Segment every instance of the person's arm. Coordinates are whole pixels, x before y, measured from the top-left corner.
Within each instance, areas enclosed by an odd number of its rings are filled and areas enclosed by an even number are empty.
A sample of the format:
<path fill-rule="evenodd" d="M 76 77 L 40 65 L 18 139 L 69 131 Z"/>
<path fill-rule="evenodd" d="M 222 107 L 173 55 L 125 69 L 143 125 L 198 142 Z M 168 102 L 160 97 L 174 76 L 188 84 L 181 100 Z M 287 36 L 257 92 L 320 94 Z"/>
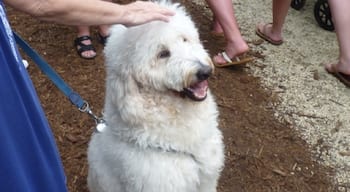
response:
<path fill-rule="evenodd" d="M 26 13 L 41 20 L 50 21 L 57 23 L 69 25 L 90 25 L 113 24 L 122 24 L 126 26 L 131 26 L 145 23 L 154 20 L 168 21 L 169 17 L 175 13 L 154 3 L 150 2 L 139 1 L 125 5 L 120 5 L 115 3 L 98 0 L 3 0 L 6 4 L 18 10 Z"/>

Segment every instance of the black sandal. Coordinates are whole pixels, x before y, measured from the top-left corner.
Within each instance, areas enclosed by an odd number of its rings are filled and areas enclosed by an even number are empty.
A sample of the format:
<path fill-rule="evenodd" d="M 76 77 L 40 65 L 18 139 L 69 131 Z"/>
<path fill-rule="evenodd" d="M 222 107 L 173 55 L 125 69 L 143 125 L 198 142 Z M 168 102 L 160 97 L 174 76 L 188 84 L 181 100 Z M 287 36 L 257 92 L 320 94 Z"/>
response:
<path fill-rule="evenodd" d="M 92 44 L 86 45 L 82 43 L 82 41 L 89 40 L 92 42 L 92 40 L 90 36 L 83 36 L 76 38 L 74 41 L 74 46 L 76 47 L 78 55 L 82 58 L 87 59 L 93 59 L 97 56 L 96 55 L 91 57 L 84 57 L 82 54 L 82 52 L 89 51 L 94 51 L 96 54 L 96 51 L 93 45 Z M 79 49 L 78 47 L 79 45 Z"/>
<path fill-rule="evenodd" d="M 103 36 L 99 33 L 97 34 L 99 43 L 100 43 L 105 46 L 105 45 L 107 41 L 107 38 L 110 36 Z"/>

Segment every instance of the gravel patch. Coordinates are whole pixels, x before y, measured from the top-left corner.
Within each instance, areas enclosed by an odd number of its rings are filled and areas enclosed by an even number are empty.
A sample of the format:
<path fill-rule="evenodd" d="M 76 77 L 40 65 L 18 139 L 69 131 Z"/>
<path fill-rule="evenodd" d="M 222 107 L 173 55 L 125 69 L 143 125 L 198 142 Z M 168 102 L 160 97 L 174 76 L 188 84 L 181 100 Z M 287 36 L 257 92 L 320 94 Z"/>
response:
<path fill-rule="evenodd" d="M 300 135 L 314 150 L 314 156 L 316 161 L 335 170 L 334 182 L 338 185 L 350 189 L 350 93 L 350 89 L 346 87 L 335 78 L 324 70 L 324 63 L 337 61 L 338 55 L 338 46 L 335 32 L 329 32 L 319 27 L 314 17 L 313 12 L 315 1 L 307 1 L 305 6 L 299 11 L 290 8 L 285 22 L 284 35 L 284 43 L 280 46 L 274 46 L 264 42 L 259 45 L 254 45 L 253 42 L 259 39 L 255 34 L 255 25 L 260 22 L 272 22 L 272 0 L 266 0 L 257 1 L 252 0 L 234 1 L 235 14 L 242 34 L 249 44 L 252 51 L 259 52 L 265 56 L 250 64 L 250 72 L 255 76 L 261 78 L 262 86 L 269 90 L 273 90 L 280 98 L 281 102 L 275 106 L 275 113 L 276 119 L 289 122 L 293 125 Z M 207 13 L 211 15 L 204 1 L 194 1 L 198 6 L 202 6 Z"/>

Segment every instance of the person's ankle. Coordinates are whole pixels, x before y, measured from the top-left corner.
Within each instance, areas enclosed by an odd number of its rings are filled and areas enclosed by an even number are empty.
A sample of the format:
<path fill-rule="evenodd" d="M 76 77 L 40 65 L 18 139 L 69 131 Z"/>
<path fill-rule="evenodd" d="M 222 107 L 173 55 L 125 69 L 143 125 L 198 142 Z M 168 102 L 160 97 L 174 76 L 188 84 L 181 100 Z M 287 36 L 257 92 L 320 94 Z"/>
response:
<path fill-rule="evenodd" d="M 249 49 L 248 45 L 245 44 L 245 45 L 230 47 L 226 47 L 225 51 L 226 53 L 230 58 L 240 55 L 249 51 Z"/>
<path fill-rule="evenodd" d="M 278 28 L 277 28 L 271 23 L 267 23 L 269 24 L 263 24 L 265 25 L 261 26 L 260 31 L 270 38 L 275 41 L 278 41 L 283 40 L 282 34 L 282 30 Z"/>
<path fill-rule="evenodd" d="M 77 37 L 87 36 L 90 36 L 90 34 L 88 33 L 79 33 L 78 32 Z"/>
<path fill-rule="evenodd" d="M 221 26 L 218 22 L 214 22 L 212 26 L 212 27 L 211 31 L 215 33 L 223 33 L 223 30 Z"/>
<path fill-rule="evenodd" d="M 338 70 L 344 73 L 349 74 L 350 74 L 350 59 L 348 60 L 341 57 L 340 57 L 338 62 L 337 65 Z"/>

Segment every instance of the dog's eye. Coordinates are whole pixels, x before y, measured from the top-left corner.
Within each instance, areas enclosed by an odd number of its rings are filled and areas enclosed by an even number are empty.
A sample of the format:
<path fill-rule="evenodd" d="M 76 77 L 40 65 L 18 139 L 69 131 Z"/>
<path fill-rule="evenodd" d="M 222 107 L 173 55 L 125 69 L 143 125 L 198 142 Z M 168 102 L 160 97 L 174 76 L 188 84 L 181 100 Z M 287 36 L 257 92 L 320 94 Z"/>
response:
<path fill-rule="evenodd" d="M 189 41 L 188 40 L 188 39 L 184 37 L 183 40 L 185 42 Z"/>
<path fill-rule="evenodd" d="M 171 55 L 169 50 L 163 50 L 159 53 L 158 57 L 161 58 L 167 58 L 171 56 L 169 55 Z"/>

